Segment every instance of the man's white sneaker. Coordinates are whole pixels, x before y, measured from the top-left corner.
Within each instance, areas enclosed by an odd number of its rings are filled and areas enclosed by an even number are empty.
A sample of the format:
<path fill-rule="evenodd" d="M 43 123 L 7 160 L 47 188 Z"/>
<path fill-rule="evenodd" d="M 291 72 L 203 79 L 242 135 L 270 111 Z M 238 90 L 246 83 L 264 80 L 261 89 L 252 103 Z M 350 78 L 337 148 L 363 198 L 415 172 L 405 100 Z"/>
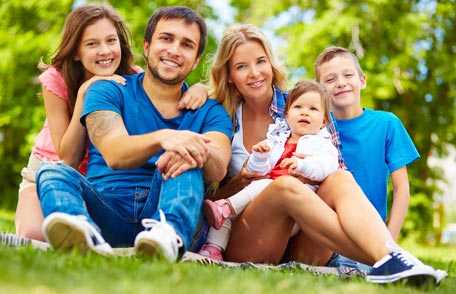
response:
<path fill-rule="evenodd" d="M 41 228 L 46 239 L 54 249 L 59 249 L 66 250 L 77 249 L 82 252 L 86 252 L 90 250 L 102 255 L 110 255 L 114 252 L 111 247 L 103 238 L 100 234 L 87 220 L 85 216 L 78 216 L 70 215 L 65 213 L 55 212 L 46 217 Z"/>
<path fill-rule="evenodd" d="M 179 248 L 183 246 L 182 240 L 171 225 L 166 222 L 165 216 L 162 210 L 160 210 L 160 221 L 152 219 L 143 219 L 142 224 L 145 228 L 145 230 L 141 232 L 136 236 L 134 245 L 137 253 L 149 256 L 156 256 L 164 258 L 170 262 L 174 262 L 177 260 L 179 253 Z"/>

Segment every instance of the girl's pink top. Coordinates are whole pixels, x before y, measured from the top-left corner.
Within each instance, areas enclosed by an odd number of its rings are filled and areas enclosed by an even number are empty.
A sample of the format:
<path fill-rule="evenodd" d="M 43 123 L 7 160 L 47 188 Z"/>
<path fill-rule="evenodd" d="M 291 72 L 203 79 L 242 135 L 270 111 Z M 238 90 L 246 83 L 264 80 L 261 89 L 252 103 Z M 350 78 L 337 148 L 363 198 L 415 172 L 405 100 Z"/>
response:
<path fill-rule="evenodd" d="M 60 160 L 57 153 L 52 141 L 50 129 L 48 123 L 47 118 L 42 129 L 36 138 L 35 143 L 32 149 L 32 153 L 41 159 L 55 161 Z M 64 100 L 69 105 L 68 91 L 62 75 L 54 67 L 50 67 L 39 76 L 39 80 L 44 88 L 58 97 Z M 85 174 L 87 170 L 88 155 L 86 151 L 85 157 L 81 163 L 79 169 L 81 172 Z"/>

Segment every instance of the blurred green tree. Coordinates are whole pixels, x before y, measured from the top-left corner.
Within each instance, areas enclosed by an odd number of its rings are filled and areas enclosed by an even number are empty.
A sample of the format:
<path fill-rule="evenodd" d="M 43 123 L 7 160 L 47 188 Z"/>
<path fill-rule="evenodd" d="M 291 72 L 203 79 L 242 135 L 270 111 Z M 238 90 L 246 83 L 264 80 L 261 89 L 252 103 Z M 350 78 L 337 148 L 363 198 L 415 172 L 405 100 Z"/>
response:
<path fill-rule="evenodd" d="M 44 114 L 41 98 L 37 95 L 40 90 L 37 80 L 38 71 L 37 65 L 41 57 L 46 57 L 57 44 L 66 14 L 70 11 L 72 1 L 32 0 L 26 2 L 18 0 L 11 0 L 0 3 L 0 144 L 0 153 L 2 160 L 0 167 L 0 203 L 12 207 L 16 201 L 20 170 L 27 161 L 34 135 L 42 127 Z"/>
<path fill-rule="evenodd" d="M 249 22 L 272 28 L 283 41 L 281 54 L 291 73 L 291 81 L 304 77 L 313 78 L 313 64 L 319 52 L 329 45 L 348 47 L 356 53 L 367 76 L 367 87 L 363 93 L 363 105 L 394 112 L 399 116 L 411 134 L 421 154 L 421 159 L 410 166 L 409 171 L 412 195 L 410 213 L 405 225 L 405 233 L 420 232 L 420 238 L 427 238 L 432 230 L 432 200 L 440 194 L 434 182 L 441 177 L 439 169 L 429 169 L 428 160 L 431 155 L 445 156 L 449 145 L 456 145 L 456 58 L 456 1 L 404 1 L 384 0 L 380 1 L 304 0 L 270 0 L 267 5 L 262 1 L 234 0 L 230 3 L 239 10 L 238 21 Z"/>

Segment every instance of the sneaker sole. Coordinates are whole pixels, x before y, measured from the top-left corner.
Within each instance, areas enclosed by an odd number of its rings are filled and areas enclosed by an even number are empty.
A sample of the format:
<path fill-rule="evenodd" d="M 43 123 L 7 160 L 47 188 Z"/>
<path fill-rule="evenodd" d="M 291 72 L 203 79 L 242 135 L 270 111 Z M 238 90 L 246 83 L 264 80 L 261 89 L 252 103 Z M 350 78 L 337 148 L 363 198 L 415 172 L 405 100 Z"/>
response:
<path fill-rule="evenodd" d="M 418 272 L 412 269 L 411 270 L 396 274 L 392 275 L 384 276 L 366 276 L 366 279 L 368 282 L 381 284 L 398 282 L 403 281 L 408 284 L 416 286 L 419 286 L 430 283 L 437 283 L 437 279 L 432 273 L 428 273 Z"/>
<path fill-rule="evenodd" d="M 83 231 L 78 228 L 74 227 L 71 223 L 67 222 L 63 219 L 54 219 L 47 224 L 46 236 L 49 242 L 53 248 L 58 250 L 69 251 L 75 249 L 83 253 L 90 251 L 90 249 L 86 241 L 85 235 Z"/>
<path fill-rule="evenodd" d="M 159 243 L 153 240 L 147 239 L 143 239 L 138 241 L 136 245 L 135 244 L 136 253 L 143 256 L 152 257 L 156 257 L 160 259 L 166 259 L 163 253 L 160 249 L 160 247 Z"/>

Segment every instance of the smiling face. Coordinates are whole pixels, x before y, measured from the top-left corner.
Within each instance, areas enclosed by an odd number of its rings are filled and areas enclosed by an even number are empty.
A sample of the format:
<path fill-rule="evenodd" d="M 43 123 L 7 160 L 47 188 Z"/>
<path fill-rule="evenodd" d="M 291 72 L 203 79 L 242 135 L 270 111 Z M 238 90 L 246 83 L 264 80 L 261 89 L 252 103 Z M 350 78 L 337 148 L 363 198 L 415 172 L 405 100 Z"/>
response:
<path fill-rule="evenodd" d="M 158 23 L 150 41 L 144 43 L 144 53 L 148 66 L 148 70 L 156 80 L 169 85 L 175 85 L 180 84 L 197 65 L 199 60 L 198 55 L 198 49 L 200 38 L 200 30 L 196 23 L 187 24 L 183 19 L 161 19 Z"/>
<path fill-rule="evenodd" d="M 255 41 L 249 41 L 238 46 L 235 50 L 229 62 L 229 79 L 235 86 L 241 95 L 245 100 L 258 98 L 267 99 L 271 98 L 273 93 L 272 92 L 273 70 L 269 59 L 264 49 L 261 44 Z"/>
<path fill-rule="evenodd" d="M 337 115 L 337 112 L 348 113 L 346 112 L 357 113 L 363 110 L 360 104 L 361 90 L 366 86 L 365 78 L 359 74 L 353 61 L 349 56 L 339 55 L 320 65 L 319 69 L 320 73 L 320 80 L 327 88 L 331 97 L 331 106 Z"/>
<path fill-rule="evenodd" d="M 81 62 L 85 71 L 85 80 L 95 75 L 104 76 L 109 76 L 115 73 L 121 61 L 121 47 L 116 29 L 110 20 L 106 18 L 102 18 L 92 24 L 87 26 L 82 35 L 75 59 Z"/>
<path fill-rule="evenodd" d="M 315 91 L 309 91 L 298 97 L 290 106 L 286 114 L 286 118 L 291 130 L 292 136 L 296 139 L 304 135 L 313 134 L 317 134 L 325 124 L 325 110 L 320 93 Z"/>

